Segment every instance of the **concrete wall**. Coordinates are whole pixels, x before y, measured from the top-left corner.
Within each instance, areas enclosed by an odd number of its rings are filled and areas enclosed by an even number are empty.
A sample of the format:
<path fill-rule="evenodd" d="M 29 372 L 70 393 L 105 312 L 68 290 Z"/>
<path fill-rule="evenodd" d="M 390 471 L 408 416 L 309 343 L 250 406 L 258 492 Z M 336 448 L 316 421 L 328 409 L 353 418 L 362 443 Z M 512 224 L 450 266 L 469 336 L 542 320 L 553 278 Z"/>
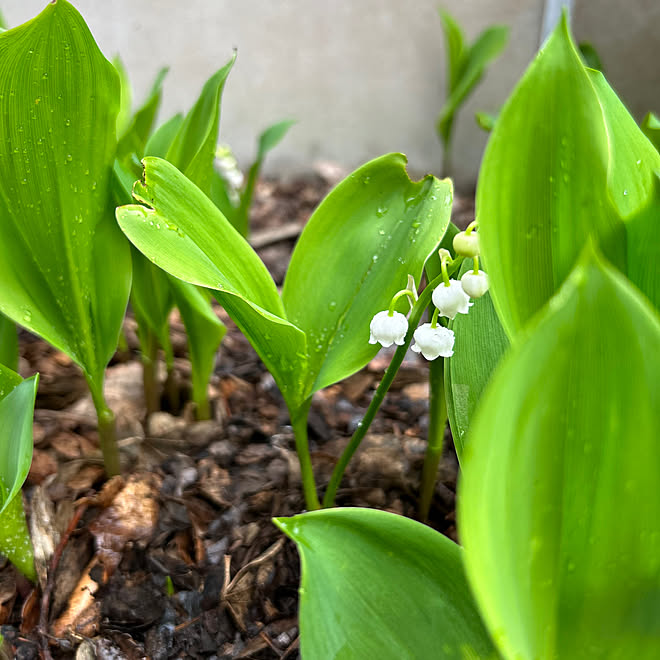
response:
<path fill-rule="evenodd" d="M 142 100 L 159 66 L 170 65 L 161 119 L 189 108 L 207 77 L 226 62 L 235 46 L 239 57 L 225 89 L 220 140 L 231 145 L 245 168 L 254 154 L 256 134 L 269 124 L 283 118 L 297 118 L 299 122 L 268 160 L 267 171 L 272 174 L 308 172 L 315 159 L 330 159 L 350 169 L 387 151 L 403 151 L 409 156 L 411 172 L 439 171 L 442 154 L 433 126 L 444 97 L 445 71 L 444 46 L 437 8 L 441 3 L 462 23 L 471 39 L 491 23 L 507 24 L 511 29 L 510 43 L 463 110 L 456 124 L 453 173 L 459 186 L 470 187 L 474 182 L 487 136 L 474 124 L 474 111 L 498 109 L 538 48 L 544 0 L 421 0 L 406 2 L 399 0 L 241 0 L 74 0 L 107 57 L 120 53 L 134 82 L 136 100 Z M 579 39 L 590 39 L 600 51 L 611 80 L 636 114 L 660 107 L 660 67 L 654 66 L 659 50 L 660 4 L 655 0 L 575 0 L 575 30 Z M 14 26 L 37 14 L 46 4 L 45 0 L 0 0 L 7 23 Z"/>

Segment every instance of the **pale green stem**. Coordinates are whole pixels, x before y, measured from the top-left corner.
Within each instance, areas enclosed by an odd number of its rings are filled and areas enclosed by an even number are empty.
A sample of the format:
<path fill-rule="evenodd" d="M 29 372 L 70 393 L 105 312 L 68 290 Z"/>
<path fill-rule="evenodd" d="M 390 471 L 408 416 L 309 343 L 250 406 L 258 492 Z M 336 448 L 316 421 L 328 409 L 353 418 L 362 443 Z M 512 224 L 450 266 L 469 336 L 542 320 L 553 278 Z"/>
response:
<path fill-rule="evenodd" d="M 467 227 L 465 231 L 466 235 L 470 235 L 478 226 L 478 222 L 476 219 L 470 223 Z"/>
<path fill-rule="evenodd" d="M 145 418 L 148 422 L 150 415 L 159 410 L 159 392 L 157 374 L 158 342 L 154 333 L 147 329 L 145 336 L 145 344 L 142 348 L 143 382 L 143 387 L 146 411 Z"/>
<path fill-rule="evenodd" d="M 430 388 L 429 407 L 429 424 L 427 449 L 422 470 L 419 507 L 419 517 L 422 522 L 426 522 L 428 515 L 437 477 L 438 466 L 442 455 L 444 435 L 447 419 L 447 412 L 444 382 L 444 359 L 440 358 L 431 362 L 429 373 Z"/>
<path fill-rule="evenodd" d="M 211 409 L 205 386 L 202 388 L 197 388 L 193 387 L 192 397 L 195 404 L 195 416 L 198 421 L 211 419 Z"/>
<path fill-rule="evenodd" d="M 309 449 L 307 425 L 309 412 L 311 404 L 311 397 L 293 414 L 291 414 L 291 422 L 295 439 L 296 451 L 299 459 L 304 496 L 307 510 L 315 510 L 320 509 L 320 503 L 318 497 Z"/>
<path fill-rule="evenodd" d="M 477 256 L 473 258 L 473 272 L 474 274 L 478 274 L 479 272 L 479 257 Z"/>
<path fill-rule="evenodd" d="M 97 414 L 98 423 L 99 441 L 104 463 L 106 473 L 108 477 L 119 475 L 121 471 L 120 457 L 118 447 L 115 417 L 113 412 L 108 408 L 103 395 L 103 381 L 98 385 L 89 381 L 88 382 Z"/>
<path fill-rule="evenodd" d="M 384 398 L 402 362 L 413 337 L 414 332 L 430 300 L 433 289 L 443 281 L 443 275 L 439 275 L 422 292 L 412 309 L 409 320 L 409 327 L 403 345 L 397 347 L 391 362 L 376 390 L 365 414 L 352 436 L 347 446 L 342 453 L 333 471 L 323 499 L 323 505 L 325 509 L 334 506 L 336 494 L 346 468 L 352 457 L 360 445 Z"/>
<path fill-rule="evenodd" d="M 405 295 L 409 297 L 413 305 L 416 299 L 414 292 L 408 289 L 404 289 L 396 293 L 393 297 L 390 303 L 388 314 L 390 317 L 393 316 L 395 310 L 395 306 L 398 299 Z"/>

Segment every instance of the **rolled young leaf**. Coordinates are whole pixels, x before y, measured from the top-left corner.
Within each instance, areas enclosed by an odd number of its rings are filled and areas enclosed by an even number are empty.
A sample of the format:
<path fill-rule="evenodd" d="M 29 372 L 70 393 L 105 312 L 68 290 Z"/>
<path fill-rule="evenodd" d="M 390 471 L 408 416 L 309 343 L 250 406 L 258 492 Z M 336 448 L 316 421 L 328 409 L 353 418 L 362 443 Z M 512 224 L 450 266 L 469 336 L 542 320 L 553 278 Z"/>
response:
<path fill-rule="evenodd" d="M 116 157 L 122 159 L 133 153 L 143 157 L 146 144 L 152 130 L 154 121 L 161 102 L 163 81 L 169 70 L 168 68 L 160 68 L 146 101 L 131 119 L 125 131 L 118 141 Z"/>
<path fill-rule="evenodd" d="M 102 407 L 104 369 L 116 347 L 129 292 L 131 272 L 129 247 L 112 219 L 109 184 L 115 145 L 115 128 L 119 99 L 119 85 L 116 71 L 99 50 L 81 16 L 66 0 L 55 0 L 37 18 L 0 35 L 0 139 L 4 147 L 0 154 L 0 311 L 68 354 L 83 369 L 98 408 Z"/>
<path fill-rule="evenodd" d="M 424 658 L 479 658 L 483 660 L 498 657 L 482 623 L 465 578 L 462 560 L 462 549 L 444 536 L 421 524 L 400 516 L 376 510 L 343 508 L 322 510 L 274 521 L 297 545 L 301 557 L 302 571 L 299 613 L 302 657 L 317 660 L 363 660 L 369 658 L 384 660 L 418 660 Z"/>
<path fill-rule="evenodd" d="M 230 220 L 242 235 L 246 237 L 249 235 L 249 212 L 254 194 L 254 189 L 267 153 L 279 144 L 295 121 L 291 120 L 284 120 L 269 127 L 259 135 L 257 157 L 249 169 L 247 179 L 241 195 L 240 204 Z"/>
<path fill-rule="evenodd" d="M 508 41 L 509 28 L 505 26 L 496 26 L 485 29 L 470 47 L 465 52 L 458 77 L 451 86 L 450 91 L 437 119 L 437 130 L 445 145 L 449 145 L 455 114 L 483 76 L 488 64 L 499 55 L 506 45 Z M 443 25 L 446 19 L 446 14 L 443 14 Z"/>
<path fill-rule="evenodd" d="M 186 116 L 167 153 L 166 159 L 187 175 L 186 176 L 208 195 L 213 177 L 213 169 L 220 118 L 220 103 L 225 83 L 236 58 L 235 51 L 230 60 L 207 81 L 196 104 Z"/>
<path fill-rule="evenodd" d="M 0 364 L 0 553 L 7 557 L 29 580 L 36 580 L 33 553 L 22 504 L 21 489 L 29 471 L 32 459 L 32 419 L 38 380 L 38 375 L 23 381 L 18 374 Z"/>
<path fill-rule="evenodd" d="M 288 319 L 307 334 L 309 351 L 308 394 L 341 380 L 364 366 L 376 353 L 379 348 L 367 342 L 370 321 L 377 312 L 387 309 L 392 296 L 406 286 L 408 273 L 419 283 L 424 263 L 442 239 L 448 227 L 453 193 L 451 181 L 437 179 L 429 175 L 419 182 L 412 182 L 406 172 L 406 158 L 400 154 L 389 154 L 367 163 L 338 185 L 318 207 L 306 225 L 294 250 L 284 283 L 282 296 Z M 407 302 L 401 300 L 401 309 L 407 309 Z"/>
<path fill-rule="evenodd" d="M 459 489 L 458 519 L 468 576 L 485 621 L 504 655 L 513 658 L 656 658 L 660 656 L 660 504 L 657 494 L 660 480 L 660 380 L 660 320 L 656 312 L 629 282 L 588 247 L 569 279 L 517 341 L 492 378 L 472 424 L 462 462 L 463 476 Z"/>

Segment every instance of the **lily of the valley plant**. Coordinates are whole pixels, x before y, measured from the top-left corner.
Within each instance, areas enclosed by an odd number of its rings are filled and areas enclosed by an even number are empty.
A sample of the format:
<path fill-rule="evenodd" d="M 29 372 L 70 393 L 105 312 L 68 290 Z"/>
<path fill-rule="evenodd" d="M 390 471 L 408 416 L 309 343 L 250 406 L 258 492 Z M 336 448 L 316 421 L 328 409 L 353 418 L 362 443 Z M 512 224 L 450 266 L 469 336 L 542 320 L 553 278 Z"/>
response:
<path fill-rule="evenodd" d="M 456 313 L 449 325 L 456 335 L 452 358 L 431 362 L 431 411 L 442 406 L 433 389 L 441 381 L 462 472 L 458 490 L 457 525 L 463 548 L 427 527 L 392 514 L 363 509 L 329 509 L 275 521 L 297 543 L 302 559 L 300 622 L 303 659 L 500 658 L 526 660 L 561 658 L 656 658 L 660 656 L 660 443 L 660 259 L 660 157 L 598 71 L 585 68 L 563 19 L 527 71 L 500 113 L 484 156 L 477 192 L 478 236 L 490 290 L 464 315 L 458 295 L 446 312 Z M 476 294 L 486 283 L 468 258 L 461 266 L 463 290 Z M 451 287 L 437 286 L 445 303 Z M 444 379 L 433 368 L 445 362 Z"/>

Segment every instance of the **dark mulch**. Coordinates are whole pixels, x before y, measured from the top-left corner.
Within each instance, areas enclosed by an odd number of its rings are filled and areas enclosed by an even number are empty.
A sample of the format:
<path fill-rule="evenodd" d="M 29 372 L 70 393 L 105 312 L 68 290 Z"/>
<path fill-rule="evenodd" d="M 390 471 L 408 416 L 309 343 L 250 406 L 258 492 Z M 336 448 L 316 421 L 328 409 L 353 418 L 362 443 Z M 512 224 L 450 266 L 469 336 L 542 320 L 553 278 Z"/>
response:
<path fill-rule="evenodd" d="M 210 421 L 194 422 L 186 401 L 189 377 L 184 330 L 176 315 L 172 320 L 176 373 L 184 406 L 151 416 L 148 435 L 143 432 L 139 353 L 133 320 L 126 320 L 127 350 L 116 356 L 108 371 L 108 398 L 119 419 L 126 481 L 105 482 L 97 445 L 94 415 L 82 375 L 66 356 L 26 333 L 21 333 L 22 374 L 41 373 L 35 420 L 35 454 L 25 493 L 41 579 L 52 590 L 44 608 L 26 582 L 7 563 L 0 571 L 0 629 L 18 658 L 213 658 L 292 659 L 298 657 L 297 597 L 299 565 L 295 546 L 272 525 L 271 517 L 294 515 L 304 510 L 293 436 L 282 398 L 254 351 L 222 311 L 218 312 L 230 328 L 222 344 L 211 386 L 214 417 Z M 407 358 L 363 445 L 348 470 L 338 495 L 338 504 L 379 508 L 414 518 L 428 422 L 427 365 L 412 354 Z M 254 242 L 277 281 L 281 282 L 296 235 L 336 176 L 328 166 L 315 179 L 260 183 L 253 215 Z M 315 395 L 308 426 L 318 484 L 323 488 L 335 461 L 362 416 L 389 360 L 384 350 L 362 372 Z M 455 539 L 454 508 L 457 462 L 448 435 L 429 524 Z M 454 218 L 464 225 L 473 218 L 472 203 L 459 200 Z M 48 570 L 44 558 L 63 550 L 56 571 Z"/>

